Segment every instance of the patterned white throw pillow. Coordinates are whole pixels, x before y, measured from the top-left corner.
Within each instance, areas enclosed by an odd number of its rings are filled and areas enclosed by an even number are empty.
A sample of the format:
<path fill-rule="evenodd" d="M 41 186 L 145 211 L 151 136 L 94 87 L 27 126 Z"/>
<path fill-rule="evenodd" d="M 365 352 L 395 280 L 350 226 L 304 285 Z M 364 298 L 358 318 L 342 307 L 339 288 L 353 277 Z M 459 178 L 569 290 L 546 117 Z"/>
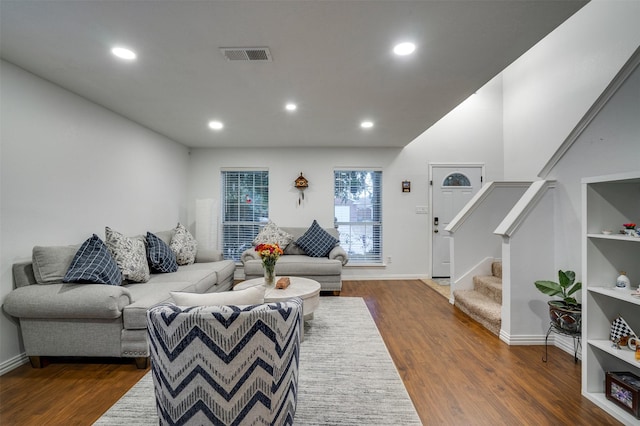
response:
<path fill-rule="evenodd" d="M 130 238 L 106 226 L 105 231 L 105 244 L 114 258 L 123 276 L 123 279 L 133 282 L 147 282 L 150 278 L 150 272 L 147 260 L 144 240 L 141 238 Z"/>
<path fill-rule="evenodd" d="M 187 265 L 194 264 L 197 251 L 197 242 L 192 235 L 182 224 L 178 223 L 170 243 L 170 247 L 176 256 L 177 265 Z"/>
<path fill-rule="evenodd" d="M 224 305 L 252 305 L 264 303 L 264 300 L 266 287 L 262 285 L 257 285 L 246 289 L 233 291 L 228 291 L 212 293 L 169 292 L 176 304 L 180 306 L 201 306 Z"/>
<path fill-rule="evenodd" d="M 273 222 L 270 220 L 260 231 L 253 241 L 253 245 L 255 246 L 259 244 L 272 244 L 276 243 L 283 249 L 290 243 L 294 240 L 294 237 L 290 234 L 282 230 Z"/>

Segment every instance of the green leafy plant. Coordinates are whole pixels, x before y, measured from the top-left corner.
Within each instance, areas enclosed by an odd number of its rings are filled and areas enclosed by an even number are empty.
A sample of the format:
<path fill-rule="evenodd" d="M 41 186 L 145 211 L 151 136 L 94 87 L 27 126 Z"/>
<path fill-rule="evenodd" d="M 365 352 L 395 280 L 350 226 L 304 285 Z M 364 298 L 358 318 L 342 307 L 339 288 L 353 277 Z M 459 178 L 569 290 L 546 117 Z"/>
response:
<path fill-rule="evenodd" d="M 560 296 L 567 305 L 576 306 L 580 305 L 572 295 L 582 288 L 582 282 L 575 282 L 575 271 L 566 271 L 558 270 L 559 283 L 543 280 L 535 281 L 535 285 L 539 291 L 550 296 Z"/>

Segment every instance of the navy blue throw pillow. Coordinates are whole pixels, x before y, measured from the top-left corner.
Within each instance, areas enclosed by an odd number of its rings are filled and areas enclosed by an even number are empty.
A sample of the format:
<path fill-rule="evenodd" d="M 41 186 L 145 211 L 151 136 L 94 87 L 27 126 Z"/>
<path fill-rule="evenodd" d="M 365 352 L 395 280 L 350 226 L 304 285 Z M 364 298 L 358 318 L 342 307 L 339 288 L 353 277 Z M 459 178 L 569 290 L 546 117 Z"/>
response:
<path fill-rule="evenodd" d="M 115 260 L 107 248 L 105 243 L 94 233 L 93 236 L 85 241 L 76 253 L 63 279 L 64 283 L 88 283 L 118 285 L 122 284 L 122 275 Z"/>
<path fill-rule="evenodd" d="M 331 235 L 318 224 L 316 220 L 314 220 L 312 226 L 295 242 L 299 247 L 303 249 L 306 254 L 312 257 L 326 257 L 334 246 L 335 247 L 340 241 Z"/>
<path fill-rule="evenodd" d="M 151 270 L 156 273 L 166 273 L 175 272 L 178 270 L 178 266 L 175 254 L 168 245 L 153 233 L 147 232 L 147 256 Z"/>

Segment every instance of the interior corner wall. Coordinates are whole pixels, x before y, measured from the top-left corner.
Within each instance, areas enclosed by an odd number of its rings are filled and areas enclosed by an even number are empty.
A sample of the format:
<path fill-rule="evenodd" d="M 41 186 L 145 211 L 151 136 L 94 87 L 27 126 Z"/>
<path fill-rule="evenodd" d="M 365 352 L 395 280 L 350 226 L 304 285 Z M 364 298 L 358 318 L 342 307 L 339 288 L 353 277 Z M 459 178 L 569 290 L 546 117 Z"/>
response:
<path fill-rule="evenodd" d="M 505 180 L 534 180 L 551 157 L 610 82 L 640 43 L 640 2 L 633 0 L 592 0 L 564 23 L 524 54 L 503 72 L 504 99 L 504 148 Z"/>
<path fill-rule="evenodd" d="M 186 220 L 186 197 L 188 157 L 187 148 L 17 67 L 5 61 L 0 61 L 0 157 L 0 248 L 1 252 L 0 275 L 0 301 L 13 289 L 11 264 L 30 259 L 33 245 L 62 245 L 79 244 L 94 233 L 104 238 L 104 226 L 109 226 L 127 235 L 136 235 L 147 231 L 170 229 L 179 220 Z M 0 315 L 0 366 L 20 356 L 24 350 L 21 345 L 17 321 L 2 311 Z"/>
<path fill-rule="evenodd" d="M 502 180 L 502 92 L 501 79 L 497 77 L 404 148 L 356 148 L 208 149 L 193 149 L 190 157 L 189 204 L 189 221 L 195 220 L 195 199 L 213 199 L 219 201 L 221 192 L 220 171 L 224 169 L 256 168 L 269 170 L 270 204 L 270 218 L 280 226 L 308 227 L 316 218 L 322 226 L 332 226 L 334 220 L 333 171 L 337 168 L 356 169 L 369 168 L 383 170 L 382 202 L 383 206 L 383 255 L 386 265 L 375 267 L 355 267 L 349 264 L 343 271 L 343 278 L 348 279 L 370 278 L 379 279 L 429 277 L 431 214 L 417 214 L 416 206 L 428 206 L 429 192 L 429 172 L 429 162 L 467 163 L 484 163 L 487 180 Z M 299 203 L 299 191 L 292 186 L 301 171 L 309 181 L 309 187 L 305 192 L 305 199 Z M 411 181 L 411 193 L 403 193 L 400 183 L 405 180 Z"/>

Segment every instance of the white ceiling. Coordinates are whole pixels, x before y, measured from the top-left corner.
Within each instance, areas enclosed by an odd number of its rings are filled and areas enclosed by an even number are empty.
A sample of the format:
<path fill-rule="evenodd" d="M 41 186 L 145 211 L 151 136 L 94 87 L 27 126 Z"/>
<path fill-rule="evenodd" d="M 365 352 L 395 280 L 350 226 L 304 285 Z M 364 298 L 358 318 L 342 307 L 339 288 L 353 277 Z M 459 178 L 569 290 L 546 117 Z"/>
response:
<path fill-rule="evenodd" d="M 586 1 L 479 0 L 309 1 L 65 0 L 0 0 L 0 51 L 2 58 L 189 147 L 404 147 L 578 10 Z M 226 61 L 219 47 L 269 47 L 274 60 L 270 62 Z M 129 46 L 138 52 L 138 59 L 130 64 L 117 60 L 108 52 L 116 43 Z M 390 52 L 395 42 L 412 40 L 419 46 L 412 57 L 396 57 Z M 226 124 L 221 132 L 211 131 L 206 124 L 215 117 Z M 300 105 L 294 115 L 284 111 L 284 104 L 291 99 Z M 365 117 L 375 122 L 374 128 L 365 131 L 358 126 Z"/>

